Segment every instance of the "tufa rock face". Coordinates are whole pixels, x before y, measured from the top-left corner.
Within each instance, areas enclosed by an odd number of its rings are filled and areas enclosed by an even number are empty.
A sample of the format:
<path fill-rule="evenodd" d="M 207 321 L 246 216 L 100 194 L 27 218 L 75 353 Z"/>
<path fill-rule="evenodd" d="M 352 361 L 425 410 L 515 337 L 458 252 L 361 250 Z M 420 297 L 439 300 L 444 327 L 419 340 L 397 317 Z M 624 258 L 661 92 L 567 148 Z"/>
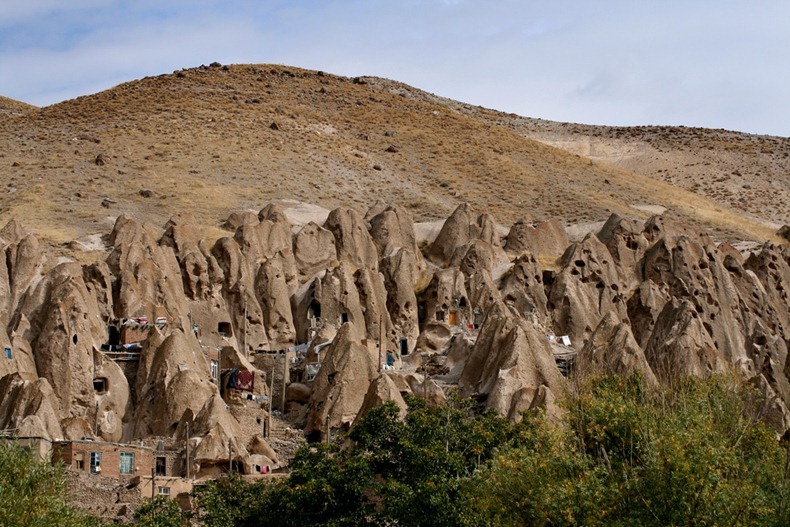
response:
<path fill-rule="evenodd" d="M 516 222 L 511 228 L 506 239 L 505 249 L 509 255 L 516 256 L 527 253 L 554 259 L 559 258 L 570 244 L 568 237 L 562 225 L 556 219 L 534 224 L 523 219 Z"/>
<path fill-rule="evenodd" d="M 183 333 L 176 332 L 167 337 L 154 334 L 146 341 L 139 365 L 136 387 L 137 401 L 131 436 L 135 438 L 152 435 L 159 436 L 172 436 L 185 412 L 188 408 L 193 414 L 197 414 L 208 399 L 217 392 L 217 388 L 210 380 L 209 366 L 198 343 Z"/>
<path fill-rule="evenodd" d="M 14 435 L 22 437 L 41 437 L 52 440 L 62 439 L 64 435 L 60 423 L 61 408 L 57 396 L 46 379 L 42 378 L 34 381 L 24 380 L 17 374 L 10 374 L 0 379 L 0 393 L 4 394 L 0 400 L 0 426 L 5 430 L 15 430 Z"/>
<path fill-rule="evenodd" d="M 264 319 L 269 345 L 279 349 L 291 346 L 296 337 L 290 302 L 290 295 L 286 272 L 288 264 L 281 256 L 267 261 L 260 266 L 256 279 L 256 296 L 263 310 Z"/>
<path fill-rule="evenodd" d="M 377 377 L 377 367 L 367 349 L 355 336 L 357 332 L 351 322 L 343 325 L 326 353 L 319 373 L 314 382 L 311 397 L 306 429 L 306 433 L 322 436 L 329 430 L 345 428 L 351 425 L 364 402 L 372 381 Z"/>
<path fill-rule="evenodd" d="M 724 370 L 727 361 L 716 351 L 713 341 L 705 329 L 699 315 L 690 302 L 683 300 L 674 300 L 666 304 L 656 323 L 656 327 L 645 349 L 645 356 L 658 378 L 664 382 L 668 382 L 681 375 L 707 377 L 712 373 Z"/>
<path fill-rule="evenodd" d="M 381 374 L 371 383 L 363 401 L 362 405 L 356 416 L 354 423 L 365 417 L 372 409 L 382 405 L 386 402 L 390 401 L 394 402 L 399 409 L 399 414 L 401 418 L 405 418 L 407 411 L 407 407 L 400 390 L 393 379 L 389 375 Z"/>
<path fill-rule="evenodd" d="M 581 243 L 572 245 L 563 256 L 563 268 L 557 276 L 548 299 L 548 307 L 552 314 L 553 327 L 560 334 L 568 334 L 573 342 L 582 342 L 589 337 L 605 314 L 612 313 L 619 320 L 627 320 L 626 293 L 624 282 L 607 247 L 595 235 L 589 234 Z"/>
<path fill-rule="evenodd" d="M 414 229 L 413 220 L 406 210 L 395 207 L 387 207 L 370 219 L 370 234 L 379 254 L 383 258 L 388 257 L 401 250 L 410 251 L 422 264 L 422 256 L 418 246 Z"/>
<path fill-rule="evenodd" d="M 476 229 L 473 227 L 475 223 L 474 212 L 469 204 L 465 203 L 458 206 L 452 214 L 444 223 L 441 230 L 432 245 L 428 254 L 429 259 L 440 267 L 444 267 L 448 266 L 452 257 L 458 248 L 467 244 L 474 236 Z"/>
<path fill-rule="evenodd" d="M 644 352 L 635 339 L 628 324 L 616 321 L 615 317 L 610 312 L 601 321 L 591 337 L 585 344 L 576 359 L 575 369 L 580 375 L 613 374 L 629 376 L 639 372 L 649 385 L 657 385 L 657 380 L 645 356 Z"/>
<path fill-rule="evenodd" d="M 293 249 L 295 261 L 300 274 L 304 278 L 308 278 L 319 272 L 332 266 L 332 262 L 337 261 L 334 234 L 313 222 L 309 222 L 300 229 L 293 241 Z"/>
<path fill-rule="evenodd" d="M 790 247 L 767 243 L 744 258 L 735 248 L 691 232 L 667 216 L 644 222 L 612 215 L 599 232 L 571 245 L 559 222 L 516 223 L 503 244 L 494 218 L 460 204 L 422 255 L 412 221 L 405 210 L 378 203 L 364 217 L 349 208 L 332 210 L 323 226 L 311 222 L 296 228 L 279 205 L 231 215 L 225 225 L 235 233 L 209 245 L 187 215 L 176 215 L 160 229 L 119 215 L 109 236 L 107 258 L 86 265 L 51 256 L 47 245 L 13 221 L 0 231 L 4 263 L 0 270 L 0 427 L 49 438 L 95 437 L 106 441 L 156 440 L 190 442 L 194 456 L 189 462 L 195 474 L 208 475 L 227 470 L 228 454 L 242 466 L 285 464 L 286 457 L 260 436 L 268 407 L 264 395 L 314 439 L 350 425 L 375 406 L 392 399 L 401 407 L 404 393 L 425 397 L 432 406 L 446 404 L 447 391 L 456 385 L 462 395 L 473 395 L 512 420 L 537 407 L 556 415 L 568 382 L 558 368 L 556 354 L 574 351 L 548 342 L 547 334 L 569 335 L 577 354 L 572 375 L 641 373 L 650 383 L 672 383 L 681 375 L 703 376 L 732 367 L 763 394 L 765 419 L 782 435 L 790 423 L 790 364 L 787 359 L 790 345 Z M 217 371 L 232 368 L 251 373 L 256 383 L 252 392 L 218 388 Z M 119 337 L 114 320 L 130 322 L 134 329 Z"/>
<path fill-rule="evenodd" d="M 378 269 L 378 253 L 375 245 L 368 231 L 364 220 L 360 214 L 353 209 L 339 208 L 330 212 L 325 224 L 325 228 L 332 232 L 334 236 L 338 259 L 356 269 L 363 268 Z"/>
<path fill-rule="evenodd" d="M 31 329 L 27 333 L 34 355 L 38 375 L 48 380 L 62 407 L 61 419 L 82 416 L 94 409 L 95 401 L 93 386 L 94 373 L 93 350 L 99 348 L 101 335 L 105 333 L 95 296 L 90 294 L 83 279 L 82 267 L 75 263 L 65 263 L 56 267 L 41 280 L 37 286 L 23 302 L 22 311 L 30 321 Z M 32 334 L 33 327 L 39 330 L 37 335 Z"/>

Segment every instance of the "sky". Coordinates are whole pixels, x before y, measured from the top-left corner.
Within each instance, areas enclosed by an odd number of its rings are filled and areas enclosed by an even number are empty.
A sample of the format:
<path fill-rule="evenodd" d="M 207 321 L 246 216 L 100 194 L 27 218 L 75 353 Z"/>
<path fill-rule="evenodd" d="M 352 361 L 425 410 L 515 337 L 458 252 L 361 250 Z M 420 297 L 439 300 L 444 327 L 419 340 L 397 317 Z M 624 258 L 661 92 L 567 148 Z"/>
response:
<path fill-rule="evenodd" d="M 790 1 L 784 0 L 263 0 L 0 0 L 0 95 L 42 106 L 97 92 L 127 81 L 209 63 L 275 63 L 349 76 L 371 75 L 394 79 L 438 95 L 519 115 L 560 121 L 608 125 L 686 125 L 790 137 Z"/>

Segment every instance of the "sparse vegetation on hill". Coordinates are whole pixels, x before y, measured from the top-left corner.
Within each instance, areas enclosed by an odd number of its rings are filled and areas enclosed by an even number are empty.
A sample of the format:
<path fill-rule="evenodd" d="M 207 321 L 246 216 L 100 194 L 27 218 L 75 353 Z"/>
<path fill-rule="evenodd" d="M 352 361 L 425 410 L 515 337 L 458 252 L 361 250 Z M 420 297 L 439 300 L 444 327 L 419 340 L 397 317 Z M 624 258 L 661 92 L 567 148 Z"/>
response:
<path fill-rule="evenodd" d="M 289 478 L 272 484 L 222 479 L 198 491 L 199 520 L 207 525 L 504 525 L 784 524 L 787 454 L 756 417 L 780 437 L 789 435 L 790 249 L 778 240 L 787 233 L 701 195 L 524 137 L 517 118 L 449 101 L 380 78 L 351 79 L 279 66 L 211 65 L 133 82 L 52 107 L 0 115 L 0 219 L 14 217 L 0 231 L 4 265 L 0 266 L 0 430 L 69 444 L 85 438 L 171 452 L 163 475 L 204 481 L 237 470 L 250 479 L 269 479 L 272 471 L 294 469 Z M 144 491 L 139 485 L 127 496 L 103 492 L 89 509 L 114 520 L 132 514 Z M 185 517 L 155 500 L 137 511 L 143 525 L 181 524 Z M 102 474 L 126 489 L 131 477 L 116 459 Z M 734 370 L 758 393 L 759 405 L 737 382 L 714 377 Z M 297 450 L 304 440 L 335 439 L 350 429 L 346 442 Z M 72 460 L 71 471 L 92 479 L 89 465 Z M 782 150 L 741 153 L 765 160 Z M 575 392 L 573 372 L 590 382 Z"/>
<path fill-rule="evenodd" d="M 516 118 L 455 103 L 379 78 L 352 79 L 282 66 L 240 65 L 196 68 L 126 83 L 107 91 L 47 107 L 3 116 L 0 123 L 0 174 L 6 186 L 0 194 L 0 222 L 17 216 L 51 240 L 62 242 L 103 231 L 122 211 L 161 226 L 175 212 L 191 211 L 202 226 L 215 226 L 232 211 L 259 207 L 275 199 L 294 199 L 331 208 L 341 205 L 366 209 L 378 199 L 406 206 L 420 220 L 445 217 L 459 202 L 468 201 L 480 210 L 495 210 L 502 221 L 511 222 L 523 216 L 531 221 L 556 218 L 568 224 L 604 220 L 611 212 L 645 218 L 647 214 L 631 205 L 660 205 L 725 239 L 764 238 L 776 231 L 724 207 L 727 200 L 714 201 L 670 185 L 631 166 L 611 167 L 528 138 Z M 768 153 L 762 148 L 750 151 L 744 162 L 756 167 L 764 160 L 783 159 L 780 147 Z"/>

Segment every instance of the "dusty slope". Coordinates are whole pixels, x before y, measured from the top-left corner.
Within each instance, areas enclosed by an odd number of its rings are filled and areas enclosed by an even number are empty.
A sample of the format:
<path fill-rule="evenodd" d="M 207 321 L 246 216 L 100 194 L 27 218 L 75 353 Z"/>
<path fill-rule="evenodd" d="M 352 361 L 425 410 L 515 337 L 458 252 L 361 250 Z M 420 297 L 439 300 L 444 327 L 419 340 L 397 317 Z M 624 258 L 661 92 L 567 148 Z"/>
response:
<path fill-rule="evenodd" d="M 632 171 L 706 197 L 757 218 L 761 218 L 776 226 L 790 222 L 790 138 L 750 134 L 726 130 L 668 126 L 611 127 L 557 122 L 508 114 L 466 104 L 429 94 L 392 81 L 381 81 L 410 97 L 430 100 L 465 114 L 512 130 L 524 136 L 610 166 Z"/>
<path fill-rule="evenodd" d="M 35 106 L 0 95 L 0 115 L 17 115 L 38 109 Z"/>
<path fill-rule="evenodd" d="M 161 226 L 176 211 L 191 210 L 203 225 L 216 226 L 232 211 L 259 207 L 277 198 L 291 198 L 332 208 L 342 204 L 364 210 L 378 199 L 408 207 L 418 220 L 445 217 L 460 201 L 469 201 L 478 209 L 493 211 L 503 223 L 523 217 L 533 220 L 555 217 L 567 223 L 605 220 L 610 211 L 644 217 L 649 214 L 631 205 L 660 205 L 723 239 L 766 238 L 774 231 L 713 201 L 623 168 L 612 167 L 524 137 L 524 131 L 496 112 L 465 110 L 462 104 L 449 105 L 402 85 L 374 78 L 352 79 L 280 66 L 240 65 L 197 68 L 127 83 L 98 94 L 23 113 L 0 115 L 0 223 L 15 216 L 52 241 L 65 241 L 104 231 L 122 211 Z"/>

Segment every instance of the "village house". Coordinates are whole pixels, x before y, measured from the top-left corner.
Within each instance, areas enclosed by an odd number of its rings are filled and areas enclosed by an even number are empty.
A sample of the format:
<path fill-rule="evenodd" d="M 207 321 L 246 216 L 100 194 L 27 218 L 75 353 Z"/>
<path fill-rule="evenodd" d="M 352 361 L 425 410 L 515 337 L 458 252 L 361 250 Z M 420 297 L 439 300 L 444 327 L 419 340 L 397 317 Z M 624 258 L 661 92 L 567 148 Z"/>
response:
<path fill-rule="evenodd" d="M 132 478 L 136 476 L 151 476 L 154 465 L 154 454 L 153 449 L 140 445 L 95 441 L 86 439 L 77 441 L 56 441 L 53 445 L 53 462 L 62 461 L 69 469 L 115 478 Z"/>

